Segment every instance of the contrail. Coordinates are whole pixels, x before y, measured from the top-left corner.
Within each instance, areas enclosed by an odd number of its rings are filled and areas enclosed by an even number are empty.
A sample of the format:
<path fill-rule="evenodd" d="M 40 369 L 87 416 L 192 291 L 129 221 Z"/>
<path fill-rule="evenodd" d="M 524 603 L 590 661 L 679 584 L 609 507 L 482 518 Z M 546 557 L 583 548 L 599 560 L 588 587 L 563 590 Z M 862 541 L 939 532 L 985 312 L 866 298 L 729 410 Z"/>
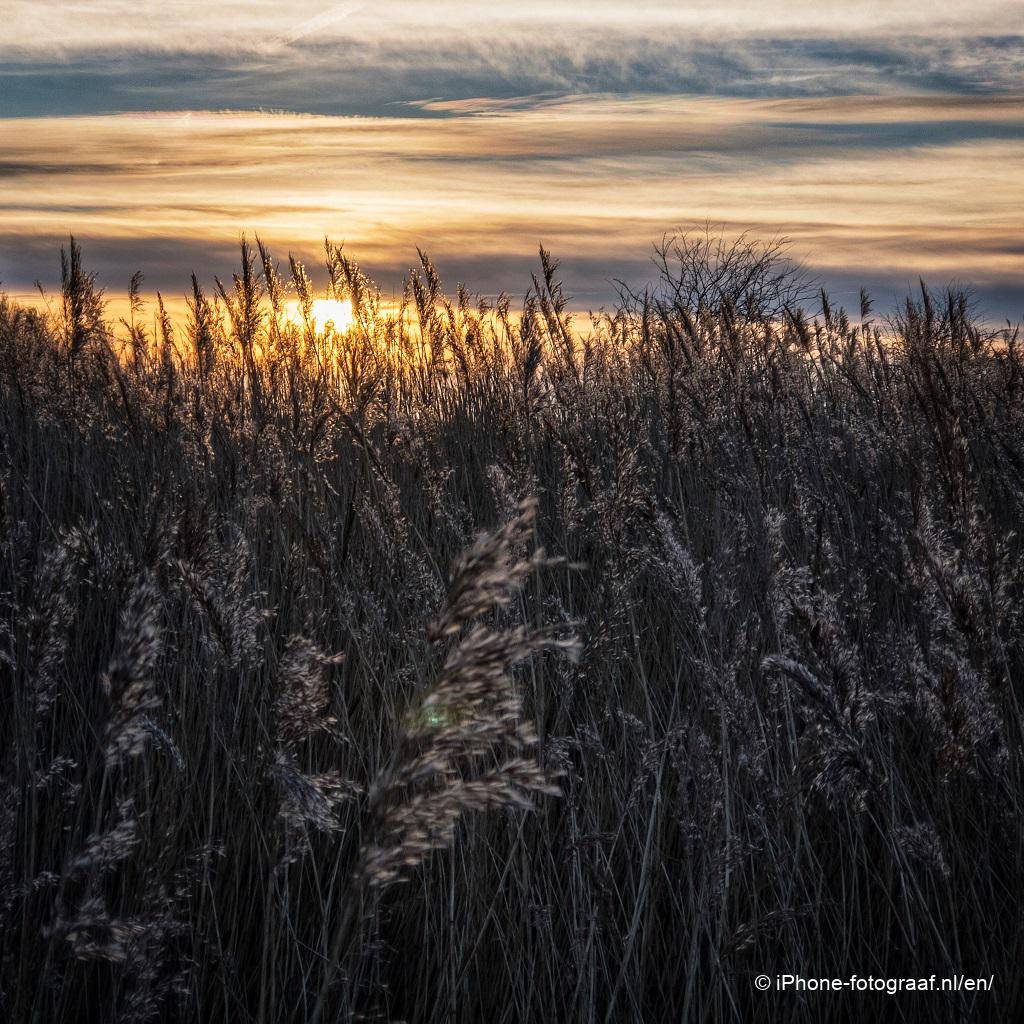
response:
<path fill-rule="evenodd" d="M 292 45 L 305 37 L 309 36 L 326 27 L 342 21 L 366 7 L 365 3 L 341 3 L 333 6 L 313 17 L 302 22 L 289 31 L 271 40 L 264 48 L 266 52 L 272 52 Z"/>

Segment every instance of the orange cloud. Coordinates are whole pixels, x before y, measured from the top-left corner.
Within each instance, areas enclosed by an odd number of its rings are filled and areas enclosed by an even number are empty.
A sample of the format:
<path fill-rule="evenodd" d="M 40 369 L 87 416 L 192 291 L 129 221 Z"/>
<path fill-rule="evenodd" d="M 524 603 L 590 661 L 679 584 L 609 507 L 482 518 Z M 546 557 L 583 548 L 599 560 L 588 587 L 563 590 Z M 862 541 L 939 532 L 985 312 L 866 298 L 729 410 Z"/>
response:
<path fill-rule="evenodd" d="M 615 273 L 623 261 L 637 263 L 667 229 L 707 220 L 772 235 L 786 233 L 814 267 L 994 281 L 1020 276 L 1024 99 L 966 97 L 942 106 L 929 98 L 751 100 L 601 96 L 491 108 L 484 104 L 449 110 L 445 119 L 321 117 L 279 114 L 196 113 L 0 121 L 7 144 L 0 159 L 0 274 L 6 281 L 32 280 L 18 259 L 26 244 L 33 252 L 71 233 L 125 247 L 126 261 L 146 252 L 146 239 L 191 246 L 190 255 L 230 243 L 244 231 L 260 234 L 279 249 L 314 254 L 327 234 L 369 263 L 393 268 L 410 263 L 417 245 L 467 264 L 529 256 L 540 240 L 561 256 Z M 189 265 L 174 267 L 183 284 Z"/>

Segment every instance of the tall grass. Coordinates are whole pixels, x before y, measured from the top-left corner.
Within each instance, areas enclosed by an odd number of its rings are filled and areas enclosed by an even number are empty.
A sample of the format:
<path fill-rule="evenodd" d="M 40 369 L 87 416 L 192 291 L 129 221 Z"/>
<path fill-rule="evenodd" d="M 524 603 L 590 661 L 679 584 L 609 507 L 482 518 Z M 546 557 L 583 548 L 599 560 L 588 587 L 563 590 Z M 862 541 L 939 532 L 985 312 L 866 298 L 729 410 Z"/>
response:
<path fill-rule="evenodd" d="M 62 302 L 45 316 L 0 298 L 0 1018 L 12 1021 L 784 1021 L 1014 1019 L 1024 1003 L 1022 716 L 1024 677 L 1024 365 L 1016 333 L 984 330 L 963 294 L 922 291 L 885 322 L 815 300 L 775 247 L 687 238 L 663 246 L 659 285 L 585 321 L 572 318 L 547 252 L 522 307 L 448 295 L 425 256 L 394 311 L 341 248 L 326 251 L 333 295 L 353 300 L 356 321 L 344 336 L 317 334 L 307 271 L 244 245 L 237 278 L 208 291 L 193 277 L 187 323 L 145 309 L 134 279 L 130 319 L 115 328 L 75 243 L 64 256 Z M 995 975 L 994 992 L 883 996 L 759 993 L 752 978 L 788 972 L 810 977 Z"/>

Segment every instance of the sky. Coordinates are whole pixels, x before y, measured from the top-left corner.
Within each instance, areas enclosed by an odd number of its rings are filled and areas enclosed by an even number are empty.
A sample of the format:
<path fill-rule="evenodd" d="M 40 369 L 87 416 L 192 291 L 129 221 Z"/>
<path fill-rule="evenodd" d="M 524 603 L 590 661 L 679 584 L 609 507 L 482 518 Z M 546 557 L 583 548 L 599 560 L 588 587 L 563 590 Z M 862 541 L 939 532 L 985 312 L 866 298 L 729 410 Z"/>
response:
<path fill-rule="evenodd" d="M 141 269 L 149 288 L 180 295 L 193 269 L 205 280 L 230 273 L 242 233 L 263 238 L 282 259 L 291 252 L 315 265 L 327 235 L 359 260 L 387 292 L 425 248 L 448 280 L 487 293 L 525 291 L 541 242 L 558 256 L 576 308 L 595 308 L 613 302 L 618 279 L 640 288 L 654 277 L 651 243 L 697 226 L 791 240 L 791 252 L 840 300 L 851 304 L 862 284 L 885 306 L 923 277 L 938 287 L 954 281 L 970 284 L 993 319 L 1024 317 L 1024 24 L 1017 4 L 991 0 L 922 3 L 743 0 L 627 4 L 617 0 L 522 2 L 510 7 L 464 2 L 146 2 L 115 0 L 0 0 L 0 281 L 11 294 L 26 295 L 36 280 L 51 288 L 59 272 L 59 245 L 73 232 L 112 297 Z"/>

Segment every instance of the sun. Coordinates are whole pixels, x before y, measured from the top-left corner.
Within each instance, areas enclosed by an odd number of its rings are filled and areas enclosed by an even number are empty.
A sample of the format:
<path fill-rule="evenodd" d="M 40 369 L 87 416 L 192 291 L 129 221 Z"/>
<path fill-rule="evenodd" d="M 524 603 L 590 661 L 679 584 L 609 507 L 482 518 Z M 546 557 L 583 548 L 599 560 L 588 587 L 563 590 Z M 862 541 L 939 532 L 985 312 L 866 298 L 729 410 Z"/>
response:
<path fill-rule="evenodd" d="M 351 300 L 323 299 L 314 299 L 310 305 L 310 320 L 317 334 L 325 334 L 329 333 L 346 334 L 354 322 L 354 312 Z M 296 301 L 290 301 L 285 309 L 285 317 L 288 322 L 301 329 L 305 322 L 300 304 Z"/>
<path fill-rule="evenodd" d="M 345 334 L 352 325 L 354 320 L 353 306 L 351 300 L 317 299 L 312 302 L 311 314 L 317 333 L 328 333 L 329 326 L 336 333 Z"/>

